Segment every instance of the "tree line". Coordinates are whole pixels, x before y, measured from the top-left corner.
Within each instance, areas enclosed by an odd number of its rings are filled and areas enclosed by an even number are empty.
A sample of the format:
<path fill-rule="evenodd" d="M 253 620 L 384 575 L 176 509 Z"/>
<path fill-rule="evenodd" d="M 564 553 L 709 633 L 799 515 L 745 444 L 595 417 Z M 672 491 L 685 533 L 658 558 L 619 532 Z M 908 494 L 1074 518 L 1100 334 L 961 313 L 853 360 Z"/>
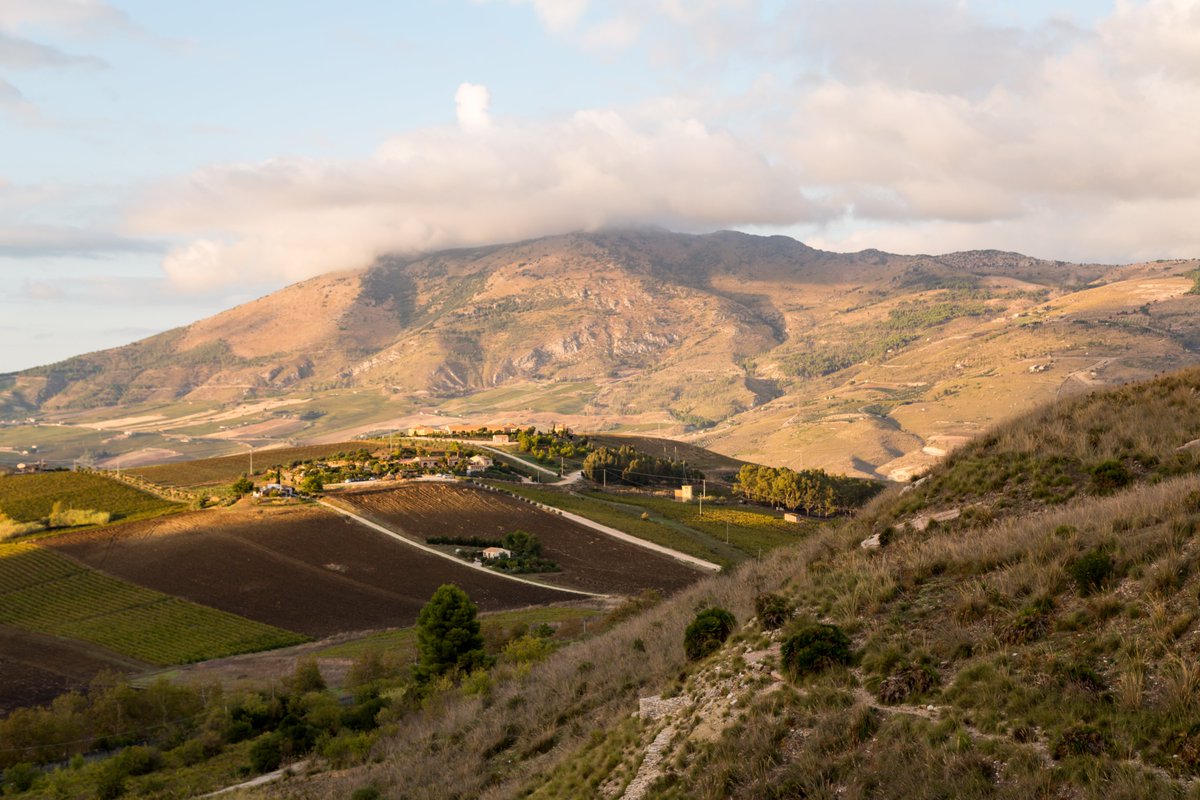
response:
<path fill-rule="evenodd" d="M 657 484 L 677 485 L 690 481 L 696 481 L 704 478 L 704 474 L 698 470 L 688 468 L 685 462 L 661 458 L 646 454 L 627 445 L 616 449 L 602 447 L 591 452 L 583 462 L 583 474 L 590 480 L 600 483 L 622 483 L 638 486 Z"/>
<path fill-rule="evenodd" d="M 810 469 L 799 471 L 783 468 L 746 464 L 739 471 L 734 489 L 748 499 L 812 515 L 825 516 L 846 512 L 863 504 L 881 490 L 881 485 L 872 481 L 840 475 L 832 475 L 820 469 Z"/>

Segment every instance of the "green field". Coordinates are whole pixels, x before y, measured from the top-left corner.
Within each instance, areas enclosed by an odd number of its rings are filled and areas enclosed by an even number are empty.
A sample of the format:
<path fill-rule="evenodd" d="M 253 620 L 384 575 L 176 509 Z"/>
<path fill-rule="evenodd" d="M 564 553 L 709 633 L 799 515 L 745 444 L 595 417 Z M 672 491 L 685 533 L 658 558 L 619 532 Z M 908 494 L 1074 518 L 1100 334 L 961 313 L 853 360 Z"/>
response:
<path fill-rule="evenodd" d="M 127 470 L 131 474 L 138 476 L 157 485 L 181 488 L 217 486 L 233 482 L 249 472 L 251 454 L 247 451 L 236 455 L 165 464 Z M 286 465 L 292 462 L 323 458 L 338 453 L 377 446 L 376 442 L 362 441 L 353 441 L 328 444 L 263 450 L 254 452 L 253 457 L 255 471 L 260 474 L 279 465 Z"/>
<path fill-rule="evenodd" d="M 307 637 L 146 589 L 103 575 L 57 553 L 29 544 L 0 545 L 0 622 L 40 632 L 92 642 L 129 656 L 158 665 L 179 664 L 297 644 L 307 641 Z"/>
<path fill-rule="evenodd" d="M 588 492 L 593 499 L 630 505 L 681 524 L 707 535 L 729 543 L 747 555 L 756 556 L 778 547 L 794 543 L 802 536 L 812 533 L 817 523 L 809 521 L 798 523 L 786 522 L 780 514 L 753 508 L 705 503 L 702 517 L 697 503 L 681 503 L 670 499 L 629 494 L 612 495 L 599 492 Z"/>
<path fill-rule="evenodd" d="M 747 553 L 714 537 L 675 521 L 650 513 L 650 519 L 641 520 L 642 508 L 629 504 L 608 501 L 577 494 L 520 485 L 495 483 L 496 487 L 520 496 L 579 515 L 650 542 L 727 567 L 737 564 L 746 559 Z"/>
<path fill-rule="evenodd" d="M 95 473 L 62 471 L 0 477 L 0 510 L 12 519 L 24 522 L 36 521 L 48 516 L 56 502 L 61 502 L 64 508 L 110 512 L 114 521 L 149 517 L 181 509 L 182 505 L 171 502 Z"/>

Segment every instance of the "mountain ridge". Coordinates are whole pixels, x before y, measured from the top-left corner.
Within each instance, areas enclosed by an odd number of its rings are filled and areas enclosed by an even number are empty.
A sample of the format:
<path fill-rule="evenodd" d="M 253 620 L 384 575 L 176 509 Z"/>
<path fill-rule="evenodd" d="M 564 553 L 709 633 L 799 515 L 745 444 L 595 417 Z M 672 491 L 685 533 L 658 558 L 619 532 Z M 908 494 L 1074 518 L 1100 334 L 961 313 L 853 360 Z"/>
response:
<path fill-rule="evenodd" d="M 611 426 L 654 417 L 674 435 L 690 435 L 728 453 L 797 466 L 805 459 L 851 472 L 886 477 L 897 459 L 936 445 L 931 436 L 963 437 L 976 425 L 998 420 L 998 410 L 958 409 L 940 428 L 903 421 L 892 413 L 900 405 L 947 401 L 965 372 L 1025 384 L 1037 382 L 1009 369 L 1022 353 L 1076 367 L 1074 353 L 1101 351 L 1112 358 L 1099 381 L 1115 382 L 1193 363 L 1198 303 L 1188 292 L 1196 260 L 1127 265 L 1075 264 L 991 250 L 907 256 L 872 250 L 843 254 L 817 250 L 791 238 L 723 231 L 695 236 L 649 229 L 570 234 L 407 257 L 383 256 L 369 267 L 320 275 L 200 321 L 135 343 L 4 376 L 0 386 L 0 414 L 65 416 L 155 407 L 182 401 L 226 404 L 327 392 L 378 391 L 394 402 L 379 422 L 434 408 L 469 417 L 557 412 L 580 424 L 599 418 Z M 851 435 L 836 459 L 804 438 L 829 440 L 812 425 L 849 414 L 874 430 Z M 577 386 L 578 402 L 548 404 L 546 387 Z M 1039 384 L 1021 402 L 1023 407 L 1054 396 Z M 803 435 L 779 437 L 802 416 Z M 982 347 L 978 370 L 962 367 Z M 907 381 L 881 380 L 905 372 Z M 1145 307 L 1136 321 L 1126 312 Z"/>

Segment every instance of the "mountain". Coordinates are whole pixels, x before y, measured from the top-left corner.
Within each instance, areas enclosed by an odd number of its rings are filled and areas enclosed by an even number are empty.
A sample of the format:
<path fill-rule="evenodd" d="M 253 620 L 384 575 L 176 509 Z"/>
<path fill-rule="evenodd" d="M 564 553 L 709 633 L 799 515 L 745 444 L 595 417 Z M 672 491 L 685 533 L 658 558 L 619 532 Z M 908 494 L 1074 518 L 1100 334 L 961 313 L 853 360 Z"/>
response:
<path fill-rule="evenodd" d="M 204 320 L 132 344 L 0 378 L 0 413 L 65 421 L 148 414 L 162 434 L 180 414 L 196 432 L 195 407 L 221 408 L 229 426 L 266 421 L 265 404 L 241 416 L 227 409 L 256 400 L 287 400 L 295 406 L 288 438 L 351 433 L 415 418 L 428 411 L 488 421 L 553 414 L 581 428 L 629 428 L 688 435 L 719 451 L 772 463 L 824 466 L 861 475 L 902 477 L 920 469 L 983 427 L 1055 396 L 1200 362 L 1200 297 L 1188 293 L 1198 261 L 1179 261 L 1117 266 L 1046 261 L 994 250 L 906 257 L 870 250 L 852 254 L 825 253 L 788 238 L 725 232 L 696 236 L 653 230 L 622 230 L 559 236 L 506 245 L 445 251 L 415 258 L 383 257 L 368 269 L 319 276 Z M 380 398 L 353 418 L 324 414 L 355 391 Z"/>

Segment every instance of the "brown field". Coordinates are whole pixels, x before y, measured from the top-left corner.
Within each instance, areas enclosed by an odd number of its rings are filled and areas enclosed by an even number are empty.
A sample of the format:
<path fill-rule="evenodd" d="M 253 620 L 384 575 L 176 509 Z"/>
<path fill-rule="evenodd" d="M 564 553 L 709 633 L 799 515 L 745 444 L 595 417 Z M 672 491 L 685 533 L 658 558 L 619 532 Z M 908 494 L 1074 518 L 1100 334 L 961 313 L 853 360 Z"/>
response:
<path fill-rule="evenodd" d="M 147 669 L 149 665 L 114 653 L 98 646 L 79 641 L 36 633 L 6 625 L 0 625 L 0 715 L 18 707 L 46 703 L 64 692 L 85 687 L 94 675 L 107 669 L 125 671 Z"/>
<path fill-rule="evenodd" d="M 317 638 L 341 632 L 413 625 L 420 609 L 440 584 L 453 582 L 463 588 L 483 611 L 501 610 L 573 599 L 572 595 L 496 577 L 405 546 L 380 533 L 313 506 L 260 507 L 247 504 L 231 508 L 189 513 L 52 539 L 45 544 L 98 569 L 128 581 Z"/>
<path fill-rule="evenodd" d="M 336 498 L 378 522 L 421 542 L 431 536 L 500 538 L 517 528 L 536 535 L 542 545 L 543 556 L 556 562 L 563 571 L 539 577 L 566 586 L 596 592 L 630 594 L 649 588 L 671 593 L 695 581 L 702 573 L 682 563 L 582 526 L 504 494 L 461 485 L 431 482 L 418 482 L 385 489 L 369 489 L 338 494 Z"/>

